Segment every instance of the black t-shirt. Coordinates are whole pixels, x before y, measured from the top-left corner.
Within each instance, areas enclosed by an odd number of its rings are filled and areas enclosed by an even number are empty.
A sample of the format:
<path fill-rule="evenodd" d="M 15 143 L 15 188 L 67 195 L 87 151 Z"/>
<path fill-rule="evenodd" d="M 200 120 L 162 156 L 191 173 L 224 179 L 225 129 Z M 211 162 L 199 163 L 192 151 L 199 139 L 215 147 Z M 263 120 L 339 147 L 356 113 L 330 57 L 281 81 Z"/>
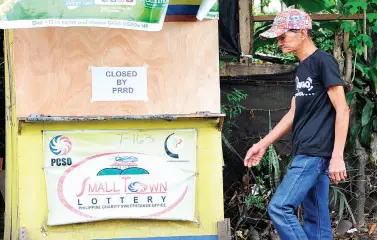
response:
<path fill-rule="evenodd" d="M 334 57 L 323 50 L 317 49 L 314 53 L 301 62 L 297 68 L 296 76 L 295 111 L 295 115 L 292 128 L 293 138 L 293 155 L 305 155 L 323 157 L 331 157 L 334 145 L 335 133 L 335 126 L 336 112 L 328 95 L 327 90 L 330 86 L 339 85 L 344 86 L 340 76 L 339 67 L 338 63 Z"/>

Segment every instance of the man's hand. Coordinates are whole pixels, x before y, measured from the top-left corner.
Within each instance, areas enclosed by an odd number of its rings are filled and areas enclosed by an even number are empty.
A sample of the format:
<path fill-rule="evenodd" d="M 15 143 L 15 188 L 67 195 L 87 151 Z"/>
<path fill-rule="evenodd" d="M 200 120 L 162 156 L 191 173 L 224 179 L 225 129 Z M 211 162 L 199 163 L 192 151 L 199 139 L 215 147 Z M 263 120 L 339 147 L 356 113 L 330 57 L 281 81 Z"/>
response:
<path fill-rule="evenodd" d="M 343 157 L 344 148 L 348 132 L 349 121 L 350 113 L 349 115 L 350 110 L 347 104 L 345 95 L 343 87 L 334 85 L 328 88 L 328 94 L 331 101 L 334 107 L 336 112 L 335 131 L 335 137 L 334 148 L 331 161 L 330 160 L 329 173 L 331 178 L 334 183 L 338 185 L 338 182 L 347 178 L 345 163 Z"/>
<path fill-rule="evenodd" d="M 291 129 L 295 113 L 295 97 L 293 97 L 291 103 L 291 107 L 289 111 L 282 119 L 274 128 L 271 132 L 256 144 L 253 145 L 248 151 L 245 157 L 244 162 L 244 166 L 250 167 L 258 165 L 262 159 L 262 158 L 265 153 L 268 146 L 272 144 L 287 132 Z"/>
<path fill-rule="evenodd" d="M 262 144 L 258 143 L 256 144 L 254 144 L 248 151 L 244 160 L 244 166 L 250 167 L 259 165 L 260 162 L 262 158 L 266 151 L 266 147 L 262 146 Z"/>
<path fill-rule="evenodd" d="M 347 174 L 344 159 L 343 161 L 343 157 L 333 157 L 330 162 L 329 171 L 329 173 L 330 177 L 335 184 L 339 184 L 337 183 L 342 180 L 345 181 L 347 177 Z"/>

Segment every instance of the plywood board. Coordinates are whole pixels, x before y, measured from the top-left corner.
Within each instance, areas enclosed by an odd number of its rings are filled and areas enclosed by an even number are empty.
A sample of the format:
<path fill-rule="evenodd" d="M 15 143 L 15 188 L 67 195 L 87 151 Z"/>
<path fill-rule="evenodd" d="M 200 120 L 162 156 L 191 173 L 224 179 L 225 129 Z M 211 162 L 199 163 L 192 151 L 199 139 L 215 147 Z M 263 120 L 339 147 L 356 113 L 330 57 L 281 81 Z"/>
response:
<path fill-rule="evenodd" d="M 154 33 L 128 30 L 100 28 L 55 28 L 21 29 L 14 30 L 14 74 L 16 86 L 17 117 L 27 117 L 33 114 L 41 114 L 45 116 L 110 116 L 133 115 L 174 114 L 187 114 L 206 111 L 213 113 L 220 113 L 220 100 L 217 20 L 210 20 L 201 22 L 173 22 L 165 23 L 163 31 Z M 136 101 L 108 102 L 91 102 L 91 76 L 90 66 L 103 67 L 138 67 L 148 64 L 148 102 Z"/>

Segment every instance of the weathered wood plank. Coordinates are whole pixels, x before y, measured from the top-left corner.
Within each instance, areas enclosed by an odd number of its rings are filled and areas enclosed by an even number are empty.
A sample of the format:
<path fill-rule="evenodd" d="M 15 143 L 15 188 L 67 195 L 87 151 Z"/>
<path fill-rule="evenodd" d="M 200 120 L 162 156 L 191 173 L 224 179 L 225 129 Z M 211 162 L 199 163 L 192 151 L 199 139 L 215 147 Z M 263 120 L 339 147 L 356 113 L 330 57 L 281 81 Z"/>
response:
<path fill-rule="evenodd" d="M 284 73 L 289 72 L 294 70 L 295 66 L 291 65 L 273 64 L 253 64 L 247 65 L 249 64 L 231 63 L 225 63 L 220 71 L 220 76 L 224 77 L 225 76 L 240 76 L 261 75 L 266 75 L 271 74 Z"/>
<path fill-rule="evenodd" d="M 230 220 L 229 218 L 225 218 L 224 221 L 218 222 L 218 239 L 221 240 L 230 240 L 231 238 L 231 231 Z"/>
<path fill-rule="evenodd" d="M 250 55 L 251 49 L 251 30 L 250 13 L 251 9 L 250 8 L 250 1 L 252 0 L 239 0 L 239 23 L 240 43 L 242 53 L 246 55 Z M 248 58 L 241 58 L 241 62 L 246 63 L 248 62 Z"/>

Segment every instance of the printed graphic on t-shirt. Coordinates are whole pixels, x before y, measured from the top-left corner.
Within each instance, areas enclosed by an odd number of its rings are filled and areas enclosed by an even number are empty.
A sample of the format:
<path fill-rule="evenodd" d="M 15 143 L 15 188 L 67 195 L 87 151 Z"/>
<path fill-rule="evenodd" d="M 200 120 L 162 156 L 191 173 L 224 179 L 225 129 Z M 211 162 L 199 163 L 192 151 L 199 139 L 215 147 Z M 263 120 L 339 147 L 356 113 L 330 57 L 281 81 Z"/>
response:
<path fill-rule="evenodd" d="M 309 77 L 304 81 L 300 81 L 299 77 L 296 76 L 296 80 L 295 78 L 296 84 L 296 91 L 297 91 L 295 95 L 296 97 L 305 96 L 313 96 L 315 95 L 313 91 L 312 93 L 313 87 L 313 80 Z"/>

